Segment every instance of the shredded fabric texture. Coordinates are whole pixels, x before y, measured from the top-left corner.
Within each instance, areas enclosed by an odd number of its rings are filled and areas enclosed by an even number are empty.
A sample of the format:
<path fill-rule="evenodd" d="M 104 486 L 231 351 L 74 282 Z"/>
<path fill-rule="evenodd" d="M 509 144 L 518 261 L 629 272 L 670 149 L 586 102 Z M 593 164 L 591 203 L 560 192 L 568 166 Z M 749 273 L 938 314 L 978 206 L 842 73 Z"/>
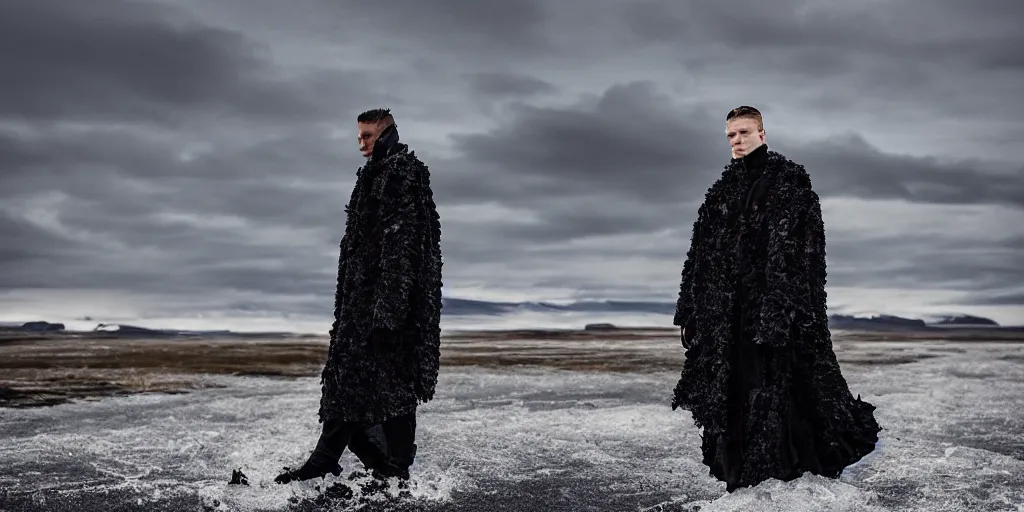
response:
<path fill-rule="evenodd" d="M 694 422 L 702 431 L 703 460 L 714 477 L 725 482 L 729 492 L 773 478 L 788 481 L 808 472 L 833 478 L 874 449 L 880 428 L 874 417 L 874 405 L 852 396 L 833 349 L 827 318 L 826 291 L 825 233 L 819 200 L 804 168 L 763 145 L 743 158 L 733 159 L 707 193 L 694 224 L 691 245 L 685 260 L 674 323 L 682 329 L 686 358 L 671 406 L 691 411 Z"/>
<path fill-rule="evenodd" d="M 398 142 L 397 132 L 392 126 L 375 144 L 373 156 L 361 167 L 348 205 L 345 233 L 341 240 L 334 317 L 327 360 L 321 375 L 322 393 L 319 415 L 320 422 L 332 420 L 373 424 L 414 412 L 419 404 L 430 401 L 434 395 L 439 370 L 442 260 L 440 220 L 433 197 L 428 169 L 406 145 Z"/>

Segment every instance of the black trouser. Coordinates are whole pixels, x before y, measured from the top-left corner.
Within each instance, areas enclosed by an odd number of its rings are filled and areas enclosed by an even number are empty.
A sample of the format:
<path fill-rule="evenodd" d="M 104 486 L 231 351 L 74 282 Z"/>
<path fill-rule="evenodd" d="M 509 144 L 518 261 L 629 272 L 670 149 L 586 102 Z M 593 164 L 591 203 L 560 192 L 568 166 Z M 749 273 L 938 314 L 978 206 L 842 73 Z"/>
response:
<path fill-rule="evenodd" d="M 319 454 L 335 462 L 340 459 L 346 447 L 353 452 L 367 468 L 373 468 L 386 459 L 399 468 L 406 470 L 413 464 L 416 452 L 415 437 L 416 421 L 415 411 L 409 414 L 392 418 L 379 425 L 368 425 L 352 422 L 330 421 L 325 422 L 322 433 L 314 450 L 314 454 Z"/>

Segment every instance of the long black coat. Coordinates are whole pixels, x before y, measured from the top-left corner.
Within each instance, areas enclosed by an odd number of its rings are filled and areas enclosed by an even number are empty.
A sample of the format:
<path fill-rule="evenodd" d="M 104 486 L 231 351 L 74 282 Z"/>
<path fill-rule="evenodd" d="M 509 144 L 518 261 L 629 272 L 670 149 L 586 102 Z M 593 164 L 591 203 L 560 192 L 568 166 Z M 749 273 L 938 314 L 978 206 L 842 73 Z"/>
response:
<path fill-rule="evenodd" d="M 334 323 L 330 332 L 330 349 L 322 375 L 322 393 L 319 419 L 374 423 L 413 412 L 419 404 L 433 399 L 439 368 L 442 257 L 440 246 L 440 221 L 433 198 L 428 169 L 406 145 L 398 142 L 397 131 L 391 126 L 379 139 L 367 164 L 359 169 L 347 211 L 346 229 L 340 247 Z"/>
<path fill-rule="evenodd" d="M 685 327 L 683 345 L 689 347 L 671 407 L 690 410 L 696 425 L 703 429 L 702 453 L 712 475 L 726 482 L 729 491 L 771 478 L 790 480 L 807 471 L 836 478 L 844 468 L 873 450 L 880 429 L 874 418 L 874 406 L 852 396 L 833 351 L 826 311 L 825 235 L 819 200 L 804 168 L 763 145 L 743 159 L 734 159 L 710 188 L 693 227 L 691 245 L 684 265 L 674 324 Z"/>

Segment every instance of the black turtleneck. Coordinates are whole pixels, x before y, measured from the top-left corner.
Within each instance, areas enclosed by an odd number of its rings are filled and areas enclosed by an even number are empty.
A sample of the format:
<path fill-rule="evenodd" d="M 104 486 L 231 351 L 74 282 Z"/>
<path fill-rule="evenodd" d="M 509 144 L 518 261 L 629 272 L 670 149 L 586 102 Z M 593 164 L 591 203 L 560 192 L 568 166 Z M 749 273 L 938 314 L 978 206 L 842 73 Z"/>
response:
<path fill-rule="evenodd" d="M 762 144 L 743 157 L 731 159 L 740 175 L 741 182 L 750 187 L 745 198 L 744 209 L 754 208 L 755 212 L 759 206 L 770 184 L 769 180 L 763 178 L 763 174 L 768 162 L 768 144 Z"/>
<path fill-rule="evenodd" d="M 399 144 L 399 134 L 395 125 L 391 125 L 386 128 L 382 132 L 374 144 L 373 150 L 371 158 L 374 160 L 380 160 L 400 150 L 403 145 Z"/>
<path fill-rule="evenodd" d="M 767 164 L 768 156 L 768 148 L 767 144 L 762 144 L 743 157 L 731 159 L 734 164 L 739 164 L 744 174 L 751 174 L 756 177 L 760 176 Z"/>

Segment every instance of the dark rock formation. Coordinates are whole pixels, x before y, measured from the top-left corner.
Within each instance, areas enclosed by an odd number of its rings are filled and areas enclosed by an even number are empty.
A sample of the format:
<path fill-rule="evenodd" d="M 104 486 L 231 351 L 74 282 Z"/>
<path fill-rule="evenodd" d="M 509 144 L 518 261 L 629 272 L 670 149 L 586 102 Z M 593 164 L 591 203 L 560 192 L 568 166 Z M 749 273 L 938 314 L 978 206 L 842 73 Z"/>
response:
<path fill-rule="evenodd" d="M 31 322 L 27 322 L 22 325 L 22 330 L 34 332 L 52 332 L 65 330 L 65 325 L 62 323 L 51 323 L 43 321 L 33 321 Z"/>
<path fill-rule="evenodd" d="M 831 315 L 828 320 L 829 327 L 835 329 L 862 330 L 928 330 L 927 324 L 922 319 L 910 319 L 896 316 L 886 315 L 881 315 L 874 317 L 858 317 L 843 315 Z"/>
<path fill-rule="evenodd" d="M 955 316 L 948 316 L 936 322 L 935 325 L 952 326 L 999 326 L 998 323 L 990 319 L 982 317 L 967 315 L 959 315 Z"/>

